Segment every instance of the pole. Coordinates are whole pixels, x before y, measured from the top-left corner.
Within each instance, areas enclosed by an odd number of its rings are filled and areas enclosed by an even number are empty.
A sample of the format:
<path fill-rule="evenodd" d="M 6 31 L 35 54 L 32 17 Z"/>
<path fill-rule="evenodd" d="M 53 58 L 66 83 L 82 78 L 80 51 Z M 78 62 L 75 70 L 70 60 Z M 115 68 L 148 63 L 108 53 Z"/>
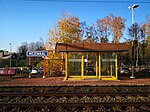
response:
<path fill-rule="evenodd" d="M 132 76 L 131 74 L 130 78 L 135 78 L 134 75 L 134 43 L 135 37 L 134 32 L 135 34 L 134 29 L 134 8 L 132 8 Z"/>
<path fill-rule="evenodd" d="M 13 44 L 9 43 L 10 47 L 10 69 L 11 67 L 11 55 L 12 49 L 12 45 Z"/>
<path fill-rule="evenodd" d="M 29 77 L 27 78 L 31 78 L 32 67 L 31 58 L 30 56 L 28 59 L 29 72 Z"/>
<path fill-rule="evenodd" d="M 136 8 L 140 5 L 137 4 L 135 4 L 133 5 L 128 7 L 131 11 L 132 9 L 132 76 L 131 74 L 130 78 L 135 78 L 134 75 L 134 53 L 135 55 L 134 50 L 134 43 L 135 37 L 135 33 L 134 29 L 135 31 L 134 24 L 134 8 Z"/>
<path fill-rule="evenodd" d="M 47 77 L 46 76 L 46 57 L 44 55 L 44 71 L 43 78 Z"/>

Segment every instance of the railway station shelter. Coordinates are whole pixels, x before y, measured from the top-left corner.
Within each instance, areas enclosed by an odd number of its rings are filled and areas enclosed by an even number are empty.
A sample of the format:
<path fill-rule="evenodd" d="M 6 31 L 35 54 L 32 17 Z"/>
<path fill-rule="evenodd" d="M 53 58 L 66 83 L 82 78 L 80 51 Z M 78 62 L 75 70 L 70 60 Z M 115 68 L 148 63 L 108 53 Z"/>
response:
<path fill-rule="evenodd" d="M 56 52 L 64 52 L 65 54 L 65 80 L 76 79 L 84 80 L 85 79 L 93 79 L 91 78 L 102 80 L 117 80 L 118 78 L 118 60 L 117 56 L 118 52 L 122 52 L 129 51 L 129 46 L 125 43 L 91 43 L 93 44 L 88 43 L 82 44 L 84 43 L 72 43 L 68 44 L 64 43 L 57 43 L 55 49 Z"/>

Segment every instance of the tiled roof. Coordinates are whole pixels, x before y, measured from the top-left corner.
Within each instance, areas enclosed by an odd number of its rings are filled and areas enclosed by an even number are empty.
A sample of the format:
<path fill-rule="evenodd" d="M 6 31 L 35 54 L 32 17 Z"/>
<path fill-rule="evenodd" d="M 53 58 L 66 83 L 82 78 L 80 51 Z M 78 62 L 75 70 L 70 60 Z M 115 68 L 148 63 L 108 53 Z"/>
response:
<path fill-rule="evenodd" d="M 98 52 L 105 52 L 103 51 L 107 52 L 111 51 L 118 52 L 129 51 L 130 48 L 129 47 L 126 43 L 91 43 L 93 44 L 88 43 L 82 44 L 84 43 L 66 43 L 68 44 L 64 43 L 57 43 L 55 49 L 56 52 L 93 52 L 91 51 Z"/>

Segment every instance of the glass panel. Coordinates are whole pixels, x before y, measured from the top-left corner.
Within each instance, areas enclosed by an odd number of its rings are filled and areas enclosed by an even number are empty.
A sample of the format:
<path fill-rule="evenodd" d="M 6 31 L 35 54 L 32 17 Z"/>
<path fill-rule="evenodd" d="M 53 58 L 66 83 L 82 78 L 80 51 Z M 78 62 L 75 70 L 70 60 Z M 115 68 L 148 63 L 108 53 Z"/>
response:
<path fill-rule="evenodd" d="M 68 75 L 71 76 L 81 76 L 81 62 L 82 62 L 81 58 L 82 54 L 81 53 L 77 53 L 73 52 L 74 53 L 69 53 L 68 58 Z"/>
<path fill-rule="evenodd" d="M 116 67 L 115 62 L 112 62 L 112 76 L 116 77 Z"/>
<path fill-rule="evenodd" d="M 114 76 L 115 78 L 116 74 L 115 59 L 115 53 L 101 53 L 101 76 Z"/>
<path fill-rule="evenodd" d="M 90 52 L 89 53 L 85 53 L 84 58 L 84 75 L 87 76 L 96 76 L 96 53 Z"/>

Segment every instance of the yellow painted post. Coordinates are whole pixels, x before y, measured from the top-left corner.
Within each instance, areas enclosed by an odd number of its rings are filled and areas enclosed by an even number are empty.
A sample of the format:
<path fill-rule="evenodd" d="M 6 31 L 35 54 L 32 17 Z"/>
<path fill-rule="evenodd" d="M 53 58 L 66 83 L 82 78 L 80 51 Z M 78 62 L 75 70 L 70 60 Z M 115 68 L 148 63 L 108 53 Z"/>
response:
<path fill-rule="evenodd" d="M 101 79 L 101 55 L 99 51 L 99 79 Z"/>
<path fill-rule="evenodd" d="M 66 51 L 65 56 L 65 79 L 63 80 L 68 80 L 68 53 Z"/>
<path fill-rule="evenodd" d="M 81 75 L 83 81 L 84 79 L 84 53 L 82 53 L 82 57 L 81 68 Z"/>
<path fill-rule="evenodd" d="M 98 53 L 96 53 L 96 77 L 98 77 L 98 60 L 99 62 L 98 57 Z"/>
<path fill-rule="evenodd" d="M 115 64 L 116 66 L 116 79 L 118 79 L 118 65 L 117 56 L 117 52 L 116 54 Z"/>

